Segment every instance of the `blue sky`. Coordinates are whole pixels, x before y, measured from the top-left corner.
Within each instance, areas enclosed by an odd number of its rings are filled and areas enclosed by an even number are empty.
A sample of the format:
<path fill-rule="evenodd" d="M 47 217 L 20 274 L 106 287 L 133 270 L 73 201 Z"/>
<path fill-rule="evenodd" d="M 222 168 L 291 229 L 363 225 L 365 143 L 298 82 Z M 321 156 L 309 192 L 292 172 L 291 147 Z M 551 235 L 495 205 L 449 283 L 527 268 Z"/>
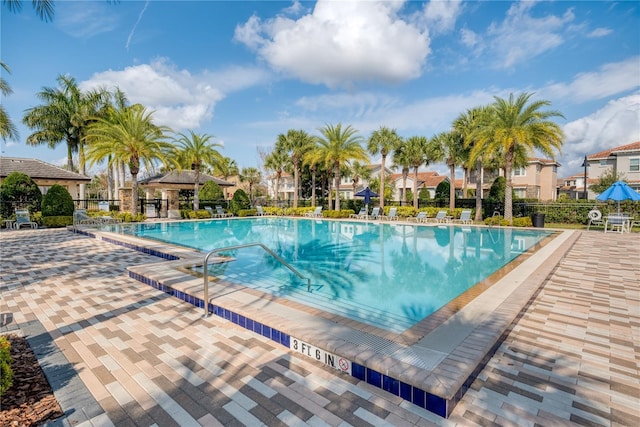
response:
<path fill-rule="evenodd" d="M 223 155 L 234 158 L 240 167 L 261 166 L 259 150 L 270 151 L 279 134 L 291 129 L 303 129 L 314 135 L 326 124 L 352 125 L 365 138 L 381 126 L 393 127 L 403 136 L 423 135 L 428 137 L 449 129 L 453 119 L 466 109 L 492 102 L 495 96 L 508 97 L 510 93 L 536 92 L 532 99 L 546 99 L 566 117 L 558 121 L 567 135 L 560 155 L 560 177 L 579 173 L 584 155 L 640 140 L 640 3 L 628 1 L 535 2 L 371 1 L 333 1 L 310 2 L 246 1 L 122 1 L 114 5 L 105 1 L 57 1 L 54 22 L 41 22 L 26 0 L 20 13 L 10 13 L 3 7 L 1 15 L 1 60 L 11 68 L 11 74 L 1 74 L 15 92 L 1 101 L 20 132 L 19 140 L 2 141 L 2 156 L 31 157 L 62 165 L 67 154 L 64 142 L 56 149 L 27 146 L 24 140 L 32 132 L 20 123 L 25 110 L 39 104 L 37 94 L 44 87 L 55 87 L 58 74 L 70 74 L 86 89 L 100 86 L 123 89 L 132 103 L 142 103 L 154 111 L 155 122 L 182 132 L 189 130 L 214 135 Z M 429 168 L 445 173 L 445 165 L 435 165 Z"/>

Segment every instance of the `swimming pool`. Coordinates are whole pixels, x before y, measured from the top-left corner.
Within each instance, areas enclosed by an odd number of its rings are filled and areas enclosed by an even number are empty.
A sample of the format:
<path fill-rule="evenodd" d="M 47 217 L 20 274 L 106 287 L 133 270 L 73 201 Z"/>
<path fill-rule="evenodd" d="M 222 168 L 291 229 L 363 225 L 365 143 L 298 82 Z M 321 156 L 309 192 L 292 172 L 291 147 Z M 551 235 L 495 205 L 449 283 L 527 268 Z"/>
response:
<path fill-rule="evenodd" d="M 208 266 L 210 275 L 280 297 L 298 302 L 393 332 L 402 332 L 436 311 L 537 244 L 551 233 L 547 231 L 443 225 L 420 226 L 394 223 L 332 221 L 274 217 L 263 218 L 172 222 L 110 226 L 111 231 L 193 248 L 204 253 L 214 249 L 257 242 L 267 246 L 311 280 L 311 291 L 307 292 L 307 283 L 296 276 L 259 247 L 234 250 L 224 254 L 231 256 L 231 261 Z"/>

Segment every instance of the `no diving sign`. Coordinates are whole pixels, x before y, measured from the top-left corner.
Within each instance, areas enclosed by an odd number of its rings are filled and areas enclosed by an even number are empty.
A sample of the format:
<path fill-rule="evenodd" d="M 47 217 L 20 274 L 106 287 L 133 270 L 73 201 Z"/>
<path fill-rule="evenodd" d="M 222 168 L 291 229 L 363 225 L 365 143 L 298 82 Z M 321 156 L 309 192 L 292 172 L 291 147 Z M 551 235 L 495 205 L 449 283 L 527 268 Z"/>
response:
<path fill-rule="evenodd" d="M 324 350 L 305 342 L 292 337 L 291 336 L 290 345 L 290 349 L 306 356 L 314 359 L 332 368 L 351 375 L 352 371 L 351 363 L 349 360 L 328 352 Z"/>

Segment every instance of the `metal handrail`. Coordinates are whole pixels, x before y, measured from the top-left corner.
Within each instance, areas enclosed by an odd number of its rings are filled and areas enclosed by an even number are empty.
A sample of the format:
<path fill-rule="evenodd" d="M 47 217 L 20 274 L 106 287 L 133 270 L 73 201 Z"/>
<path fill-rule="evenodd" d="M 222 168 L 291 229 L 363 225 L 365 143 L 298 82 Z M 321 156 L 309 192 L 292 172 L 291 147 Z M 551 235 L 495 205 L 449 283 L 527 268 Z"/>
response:
<path fill-rule="evenodd" d="M 297 270 L 281 257 L 262 243 L 257 242 L 255 243 L 251 243 L 226 247 L 215 249 L 207 253 L 204 259 L 203 271 L 204 277 L 204 308 L 205 312 L 203 316 L 207 317 L 208 315 L 209 286 L 208 275 L 208 261 L 210 256 L 215 253 L 231 250 L 244 248 L 258 246 L 262 248 L 295 274 L 302 279 L 307 280 L 307 290 L 310 291 L 311 283 L 310 278 L 304 276 Z"/>

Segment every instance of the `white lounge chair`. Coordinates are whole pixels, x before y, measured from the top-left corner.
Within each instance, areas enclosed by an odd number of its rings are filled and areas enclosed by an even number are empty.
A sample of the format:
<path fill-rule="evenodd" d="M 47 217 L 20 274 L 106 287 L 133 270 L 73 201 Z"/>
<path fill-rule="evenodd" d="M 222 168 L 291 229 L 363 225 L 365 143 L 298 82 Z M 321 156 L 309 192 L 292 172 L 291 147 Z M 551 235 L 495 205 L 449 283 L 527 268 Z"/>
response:
<path fill-rule="evenodd" d="M 16 220 L 14 224 L 15 229 L 19 229 L 23 227 L 23 226 L 27 226 L 31 228 L 38 228 L 38 223 L 31 221 L 29 211 L 25 209 L 17 209 L 15 212 L 16 216 Z"/>
<path fill-rule="evenodd" d="M 227 213 L 225 213 L 222 207 L 223 206 L 217 205 L 215 206 L 216 212 L 216 216 L 219 218 L 224 218 L 232 216 L 231 214 Z"/>
<path fill-rule="evenodd" d="M 394 220 L 398 220 L 397 212 L 397 208 L 395 207 L 391 207 L 388 215 L 384 215 L 380 217 L 381 219 L 386 220 L 390 220 L 388 221 Z"/>
<path fill-rule="evenodd" d="M 316 217 L 316 218 L 324 216 L 322 214 L 322 206 L 317 206 L 313 212 L 309 212 L 305 213 L 305 216 L 310 217 Z"/>
<path fill-rule="evenodd" d="M 375 220 L 376 219 L 380 219 L 380 207 L 374 207 L 370 216 L 370 218 Z"/>
<path fill-rule="evenodd" d="M 356 215 L 355 213 L 350 215 L 349 214 L 349 218 L 360 219 L 362 219 L 366 217 L 367 216 L 367 212 L 366 208 L 361 208 L 359 212 Z"/>
<path fill-rule="evenodd" d="M 450 222 L 450 218 L 447 215 L 447 211 L 445 210 L 440 210 L 437 214 L 433 219 L 434 222 L 439 223 L 446 223 Z"/>
<path fill-rule="evenodd" d="M 262 206 L 258 205 L 257 207 L 256 205 L 257 216 L 264 216 L 267 214 L 264 211 Z"/>
<path fill-rule="evenodd" d="M 413 222 L 420 223 L 426 222 L 428 218 L 427 212 L 425 211 L 422 211 L 418 212 L 417 216 L 412 218 L 408 218 L 408 220 Z"/>
<path fill-rule="evenodd" d="M 204 209 L 209 213 L 212 218 L 215 217 L 216 214 L 210 206 L 205 206 Z"/>
<path fill-rule="evenodd" d="M 460 218 L 456 219 L 457 222 L 464 224 L 470 224 L 472 223 L 471 216 L 471 210 L 463 210 L 461 213 Z"/>

